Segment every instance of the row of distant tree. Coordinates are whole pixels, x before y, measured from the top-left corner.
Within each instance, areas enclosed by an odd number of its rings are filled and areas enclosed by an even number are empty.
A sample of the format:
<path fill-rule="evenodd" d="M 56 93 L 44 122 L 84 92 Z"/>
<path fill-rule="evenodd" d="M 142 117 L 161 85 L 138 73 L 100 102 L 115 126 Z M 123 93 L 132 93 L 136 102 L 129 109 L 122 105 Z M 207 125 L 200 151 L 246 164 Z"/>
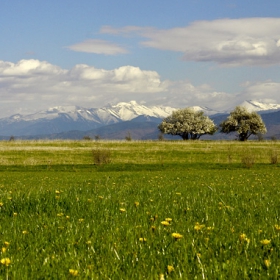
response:
<path fill-rule="evenodd" d="M 237 132 L 239 141 L 246 141 L 252 135 L 261 135 L 267 133 L 266 127 L 260 115 L 255 112 L 249 112 L 245 107 L 237 106 L 223 122 L 221 122 L 217 127 L 212 120 L 201 111 L 196 111 L 192 108 L 187 108 L 173 111 L 171 115 L 164 119 L 158 127 L 161 132 L 165 134 L 176 135 L 181 136 L 185 140 L 194 140 L 199 139 L 203 135 L 208 134 L 212 135 L 216 132 L 219 131 L 227 134 L 233 132 Z"/>

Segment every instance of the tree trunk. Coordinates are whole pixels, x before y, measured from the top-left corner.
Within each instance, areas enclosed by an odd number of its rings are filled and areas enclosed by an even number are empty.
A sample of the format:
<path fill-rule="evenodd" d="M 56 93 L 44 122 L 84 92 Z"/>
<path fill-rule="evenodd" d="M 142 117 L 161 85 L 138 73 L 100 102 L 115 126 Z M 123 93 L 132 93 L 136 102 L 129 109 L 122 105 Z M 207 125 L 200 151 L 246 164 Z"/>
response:
<path fill-rule="evenodd" d="M 180 136 L 184 139 L 182 140 L 189 140 L 189 134 L 187 133 L 185 133 Z"/>

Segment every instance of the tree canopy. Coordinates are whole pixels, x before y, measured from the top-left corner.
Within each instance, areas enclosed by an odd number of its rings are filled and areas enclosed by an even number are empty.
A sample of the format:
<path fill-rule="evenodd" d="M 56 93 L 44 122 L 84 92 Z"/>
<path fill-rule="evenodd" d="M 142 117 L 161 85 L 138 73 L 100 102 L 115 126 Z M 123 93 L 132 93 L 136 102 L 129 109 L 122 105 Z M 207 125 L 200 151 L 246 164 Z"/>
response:
<path fill-rule="evenodd" d="M 265 125 L 260 115 L 255 112 L 249 112 L 246 108 L 241 106 L 237 106 L 230 114 L 228 118 L 220 124 L 222 134 L 223 133 L 237 132 L 238 134 L 238 139 L 241 141 L 246 141 L 252 135 L 261 134 L 265 134 L 267 130 L 266 129 Z"/>
<path fill-rule="evenodd" d="M 196 111 L 192 108 L 187 108 L 183 109 L 180 109 L 172 112 L 172 114 L 163 120 L 161 124 L 158 127 L 161 132 L 165 134 L 176 135 L 181 136 L 185 140 L 191 139 L 194 140 L 199 139 L 202 135 L 209 134 L 214 134 L 217 129 L 213 121 L 209 117 L 204 115 L 204 112 L 200 111 Z"/>

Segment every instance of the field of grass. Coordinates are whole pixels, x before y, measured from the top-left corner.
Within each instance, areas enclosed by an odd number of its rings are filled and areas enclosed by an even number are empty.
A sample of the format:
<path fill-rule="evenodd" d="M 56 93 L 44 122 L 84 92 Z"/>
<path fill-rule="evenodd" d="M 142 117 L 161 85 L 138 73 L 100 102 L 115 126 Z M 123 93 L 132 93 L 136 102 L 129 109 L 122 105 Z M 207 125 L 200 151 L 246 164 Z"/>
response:
<path fill-rule="evenodd" d="M 200 141 L 195 142 L 175 141 L 128 142 L 100 141 L 2 141 L 0 145 L 0 255 L 0 279 L 190 279 L 280 279 L 280 163 L 280 142 L 260 142 Z M 93 151 L 109 152 L 110 164 L 94 164 Z"/>

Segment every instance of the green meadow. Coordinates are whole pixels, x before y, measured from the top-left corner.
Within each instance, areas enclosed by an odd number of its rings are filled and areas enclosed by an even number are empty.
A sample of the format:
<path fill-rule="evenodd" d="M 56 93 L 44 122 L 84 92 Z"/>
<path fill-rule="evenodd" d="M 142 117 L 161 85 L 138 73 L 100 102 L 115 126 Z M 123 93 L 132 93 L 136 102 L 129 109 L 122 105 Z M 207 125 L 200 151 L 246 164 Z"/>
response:
<path fill-rule="evenodd" d="M 0 279 L 210 279 L 280 279 L 280 141 L 251 141 L 245 142 L 227 141 L 12 141 L 1 141 L 0 146 Z M 107 157 L 105 163 L 95 161 L 96 152 Z"/>

